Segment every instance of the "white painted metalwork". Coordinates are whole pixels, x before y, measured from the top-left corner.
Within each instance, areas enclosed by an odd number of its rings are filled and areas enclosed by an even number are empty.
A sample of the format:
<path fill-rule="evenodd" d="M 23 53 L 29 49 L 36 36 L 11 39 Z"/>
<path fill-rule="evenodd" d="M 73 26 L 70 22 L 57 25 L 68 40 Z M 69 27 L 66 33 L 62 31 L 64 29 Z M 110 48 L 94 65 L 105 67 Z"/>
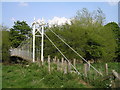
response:
<path fill-rule="evenodd" d="M 36 28 L 35 19 L 34 17 L 33 29 L 33 62 L 35 62 L 35 30 Z"/>
<path fill-rule="evenodd" d="M 43 52 L 44 38 L 44 28 L 45 22 L 44 24 L 44 19 L 42 17 L 42 20 L 39 20 L 35 21 L 35 19 L 32 25 L 33 25 L 33 62 L 35 62 L 35 36 L 40 36 L 40 35 L 36 35 L 37 31 L 38 32 L 41 34 L 41 60 L 43 64 L 44 59 Z M 39 25 L 38 26 L 38 27 L 35 26 Z"/>
<path fill-rule="evenodd" d="M 42 30 L 41 34 L 42 38 L 41 43 L 41 57 L 42 65 L 44 60 L 43 54 L 43 50 L 44 40 L 44 28 L 43 24 L 44 26 L 44 21 L 42 17 Z"/>

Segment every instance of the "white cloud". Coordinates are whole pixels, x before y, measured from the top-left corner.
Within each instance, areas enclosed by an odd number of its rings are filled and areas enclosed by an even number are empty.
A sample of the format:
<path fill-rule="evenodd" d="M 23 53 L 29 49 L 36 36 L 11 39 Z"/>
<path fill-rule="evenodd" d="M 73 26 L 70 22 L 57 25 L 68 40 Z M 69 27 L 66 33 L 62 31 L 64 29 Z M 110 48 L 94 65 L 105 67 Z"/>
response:
<path fill-rule="evenodd" d="M 20 2 L 19 5 L 20 6 L 24 7 L 29 5 L 27 4 L 29 3 L 24 2 Z"/>
<path fill-rule="evenodd" d="M 110 4 L 108 5 L 114 6 L 118 4 L 119 0 L 105 0 Z"/>
<path fill-rule="evenodd" d="M 66 23 L 70 25 L 71 25 L 71 23 L 70 19 L 68 19 L 64 17 L 55 17 L 51 20 L 48 20 L 49 26 L 50 27 L 54 25 L 57 26 L 58 25 L 59 26 L 67 24 Z"/>

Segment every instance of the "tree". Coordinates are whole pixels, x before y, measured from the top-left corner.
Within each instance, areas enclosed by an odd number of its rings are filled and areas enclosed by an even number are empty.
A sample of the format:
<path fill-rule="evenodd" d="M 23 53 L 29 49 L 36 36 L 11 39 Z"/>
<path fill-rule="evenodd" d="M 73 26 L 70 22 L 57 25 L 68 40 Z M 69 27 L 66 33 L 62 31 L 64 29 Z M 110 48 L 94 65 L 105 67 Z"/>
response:
<path fill-rule="evenodd" d="M 0 26 L 2 30 L 0 32 L 3 32 L 1 33 L 2 35 L 2 42 L 0 44 L 0 48 L 2 52 L 2 61 L 5 62 L 9 62 L 10 58 L 10 53 L 9 50 L 10 46 L 9 42 L 10 44 L 9 39 L 9 32 L 7 27 L 5 26 Z"/>
<path fill-rule="evenodd" d="M 114 39 L 114 36 L 113 31 L 111 31 L 107 28 L 103 26 L 103 24 L 105 20 L 105 16 L 101 9 L 99 9 L 93 12 L 88 12 L 88 10 L 84 8 L 82 11 L 78 11 L 76 16 L 75 17 L 74 21 L 73 19 L 73 24 L 77 25 L 76 27 L 80 26 L 79 27 L 79 29 L 83 28 L 85 32 L 84 38 L 85 36 L 86 40 L 86 43 L 84 43 L 84 48 L 85 56 L 83 56 L 87 59 L 92 59 L 96 60 L 97 59 L 101 59 L 105 61 L 112 61 L 115 56 L 115 51 L 116 43 Z"/>
<path fill-rule="evenodd" d="M 113 22 L 111 22 L 105 25 L 105 28 L 106 26 L 109 30 L 113 31 L 115 40 L 117 44 L 116 50 L 115 55 L 116 53 L 116 58 L 115 58 L 118 62 L 120 59 L 120 28 L 117 23 Z"/>
<path fill-rule="evenodd" d="M 98 9 L 93 11 L 94 12 L 89 12 L 88 9 L 84 8 L 81 10 L 79 10 L 77 11 L 75 16 L 73 20 L 73 24 L 75 21 L 75 23 L 80 25 L 83 26 L 87 27 L 85 26 L 89 27 L 90 26 L 91 27 L 92 26 L 96 27 L 95 26 L 97 27 L 103 25 L 105 20 L 105 15 L 99 7 Z"/>
<path fill-rule="evenodd" d="M 79 10 L 74 18 L 71 22 L 73 24 L 69 25 L 66 25 L 53 27 L 49 28 L 51 29 L 55 32 L 63 39 L 72 47 L 87 60 L 93 59 L 96 61 L 100 60 L 106 62 L 113 61 L 113 59 L 116 55 L 115 56 L 115 51 L 116 43 L 114 37 L 113 31 L 111 31 L 103 25 L 103 24 L 105 20 L 105 16 L 101 9 L 99 9 L 93 12 L 89 12 L 88 10 L 84 8 L 83 10 Z M 50 38 L 63 53 L 70 59 L 76 58 L 79 59 L 81 58 L 78 56 L 62 42 L 49 30 L 47 30 L 46 33 Z M 50 42 L 46 39 L 45 42 L 45 55 L 49 55 L 61 57 L 60 53 L 52 46 Z"/>
<path fill-rule="evenodd" d="M 10 36 L 11 46 L 14 48 L 18 47 L 20 43 L 31 36 L 31 29 L 29 25 L 24 21 L 18 21 L 14 22 L 14 24 L 12 28 L 10 30 Z"/>

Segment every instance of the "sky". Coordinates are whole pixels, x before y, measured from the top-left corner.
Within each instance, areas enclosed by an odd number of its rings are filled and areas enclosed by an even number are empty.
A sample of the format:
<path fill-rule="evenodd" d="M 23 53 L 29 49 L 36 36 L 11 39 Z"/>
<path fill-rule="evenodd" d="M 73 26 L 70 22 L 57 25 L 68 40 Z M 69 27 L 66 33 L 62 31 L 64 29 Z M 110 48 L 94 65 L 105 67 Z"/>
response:
<path fill-rule="evenodd" d="M 77 10 L 82 10 L 82 8 L 86 8 L 91 12 L 98 9 L 100 7 L 105 14 L 106 18 L 105 24 L 113 21 L 116 22 L 118 22 L 118 5 L 117 3 L 103 2 L 2 2 L 2 24 L 10 28 L 14 25 L 14 21 L 18 20 L 22 21 L 22 20 L 26 21 L 31 27 L 31 25 L 34 20 L 34 16 L 37 20 L 38 19 L 44 18 L 45 22 L 47 22 L 54 19 L 54 17 L 63 18 L 63 17 L 68 19 L 73 18 L 76 14 Z M 1 2 L 0 5 L 1 7 Z"/>

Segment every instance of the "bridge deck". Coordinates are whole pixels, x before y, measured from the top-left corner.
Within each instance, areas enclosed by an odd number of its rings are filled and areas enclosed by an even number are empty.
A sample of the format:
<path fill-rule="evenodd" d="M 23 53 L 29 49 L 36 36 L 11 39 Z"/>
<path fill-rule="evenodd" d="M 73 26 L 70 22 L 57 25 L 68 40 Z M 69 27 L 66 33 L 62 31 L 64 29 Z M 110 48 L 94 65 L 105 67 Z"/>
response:
<path fill-rule="evenodd" d="M 11 51 L 10 55 L 13 56 L 19 57 L 22 58 L 26 60 L 32 61 L 32 52 L 27 51 L 15 48 L 16 49 L 12 49 L 9 51 Z"/>

